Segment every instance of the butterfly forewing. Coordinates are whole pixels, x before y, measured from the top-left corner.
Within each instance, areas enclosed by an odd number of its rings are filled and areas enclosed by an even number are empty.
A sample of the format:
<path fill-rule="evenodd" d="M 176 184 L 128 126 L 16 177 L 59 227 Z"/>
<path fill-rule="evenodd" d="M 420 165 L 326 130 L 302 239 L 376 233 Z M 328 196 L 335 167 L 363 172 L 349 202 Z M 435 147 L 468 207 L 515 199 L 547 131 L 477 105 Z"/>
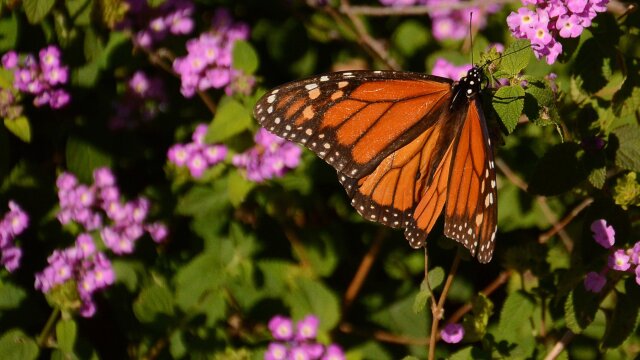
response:
<path fill-rule="evenodd" d="M 387 71 L 349 71 L 328 74 L 286 84 L 267 93 L 257 103 L 254 114 L 262 126 L 271 132 L 292 141 L 305 145 L 339 171 L 349 177 L 358 178 L 371 172 L 384 158 L 409 142 L 432 125 L 443 106 L 438 106 L 449 95 L 451 83 L 448 79 L 415 73 Z"/>
<path fill-rule="evenodd" d="M 497 225 L 497 190 L 494 161 L 485 121 L 479 100 L 475 98 L 467 109 L 466 119 L 456 142 L 450 171 L 445 214 L 445 235 L 458 241 L 470 250 L 472 255 L 477 255 L 479 261 L 485 263 L 490 261 L 492 256 Z"/>

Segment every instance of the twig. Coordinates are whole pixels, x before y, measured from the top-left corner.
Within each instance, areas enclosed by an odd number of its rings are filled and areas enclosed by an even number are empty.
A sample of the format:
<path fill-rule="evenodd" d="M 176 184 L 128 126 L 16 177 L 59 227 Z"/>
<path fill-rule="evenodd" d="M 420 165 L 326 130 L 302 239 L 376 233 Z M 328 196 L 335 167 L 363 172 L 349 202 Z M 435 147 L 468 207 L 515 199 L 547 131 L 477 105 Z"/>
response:
<path fill-rule="evenodd" d="M 514 0 L 494 0 L 490 1 L 484 0 L 473 0 L 475 1 L 461 2 L 444 2 L 433 5 L 394 7 L 368 6 L 351 6 L 349 11 L 355 15 L 376 16 L 396 16 L 419 15 L 424 15 L 432 13 L 436 11 L 466 9 L 472 7 L 480 7 L 485 8 L 490 5 L 513 3 L 517 2 Z"/>
<path fill-rule="evenodd" d="M 565 227 L 586 208 L 592 204 L 594 199 L 590 197 L 585 199 L 578 205 L 573 209 L 560 221 L 558 223 L 554 223 L 552 228 L 539 236 L 539 242 L 544 243 L 550 239 L 553 236 Z"/>
<path fill-rule="evenodd" d="M 518 177 L 502 159 L 496 158 L 495 162 L 497 166 L 506 177 L 510 181 L 520 189 L 526 192 L 528 188 L 528 184 Z M 536 200 L 538 203 L 543 214 L 552 225 L 555 229 L 559 220 L 549 206 L 544 196 L 535 196 Z M 573 241 L 563 228 L 561 226 L 557 232 L 568 252 L 572 251 L 573 247 Z"/>
<path fill-rule="evenodd" d="M 494 281 L 484 288 L 480 293 L 488 297 L 499 288 L 507 282 L 511 275 L 511 271 L 502 271 L 494 280 Z M 469 302 L 464 305 L 454 312 L 452 316 L 448 318 L 447 323 L 456 323 L 460 321 L 465 314 L 472 310 L 472 304 L 473 303 Z"/>
<path fill-rule="evenodd" d="M 346 323 L 341 323 L 339 327 L 340 331 L 346 334 L 353 334 L 368 338 L 372 338 L 379 341 L 389 343 L 405 345 L 414 345 L 423 346 L 428 343 L 427 339 L 423 338 L 415 338 L 395 335 L 384 331 L 374 330 L 369 330 L 359 329 L 355 328 L 352 324 Z"/>
<path fill-rule="evenodd" d="M 380 251 L 384 239 L 387 232 L 385 227 L 380 227 L 376 234 L 373 244 L 362 259 L 360 264 L 344 295 L 342 315 L 344 317 L 350 308 L 362 287 L 365 280 L 369 273 L 372 266 Z"/>
<path fill-rule="evenodd" d="M 576 336 L 571 330 L 567 330 L 567 331 L 562 337 L 554 346 L 544 359 L 545 360 L 553 360 L 557 358 L 560 354 L 572 340 Z"/>
<path fill-rule="evenodd" d="M 461 258 L 460 253 L 456 251 L 456 255 L 453 261 L 442 292 L 438 301 L 437 308 L 432 310 L 432 325 L 431 329 L 428 353 L 429 353 L 429 360 L 435 360 L 435 346 L 438 339 L 438 326 L 439 322 L 442 317 L 444 304 L 450 288 L 458 268 Z"/>
<path fill-rule="evenodd" d="M 362 44 L 367 47 L 383 62 L 387 65 L 387 67 L 393 70 L 398 70 L 401 68 L 394 59 L 389 56 L 389 54 L 381 43 L 371 37 L 361 19 L 356 15 L 351 12 L 351 8 L 349 0 L 342 0 L 342 4 L 340 8 L 340 12 L 346 15 L 350 20 L 353 25 L 356 32 L 361 43 Z"/>

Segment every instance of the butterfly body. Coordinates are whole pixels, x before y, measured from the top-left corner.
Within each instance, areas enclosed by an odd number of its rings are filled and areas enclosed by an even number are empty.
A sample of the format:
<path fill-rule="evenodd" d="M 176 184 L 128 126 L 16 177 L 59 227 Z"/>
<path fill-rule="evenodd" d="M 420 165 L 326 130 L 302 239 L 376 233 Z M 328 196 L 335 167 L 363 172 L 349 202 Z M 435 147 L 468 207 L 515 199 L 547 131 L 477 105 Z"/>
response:
<path fill-rule="evenodd" d="M 427 236 L 441 213 L 445 211 L 445 235 L 463 244 L 482 262 L 488 262 L 492 256 L 497 218 L 497 198 L 493 157 L 485 121 L 477 95 L 481 91 L 482 69 L 475 67 L 459 81 L 417 73 L 389 71 L 348 71 L 322 75 L 282 85 L 265 94 L 257 103 L 254 114 L 262 126 L 273 133 L 306 146 L 337 170 L 339 180 L 352 200 L 352 205 L 365 218 L 392 227 L 405 229 L 405 236 L 413 248 L 425 246 Z"/>

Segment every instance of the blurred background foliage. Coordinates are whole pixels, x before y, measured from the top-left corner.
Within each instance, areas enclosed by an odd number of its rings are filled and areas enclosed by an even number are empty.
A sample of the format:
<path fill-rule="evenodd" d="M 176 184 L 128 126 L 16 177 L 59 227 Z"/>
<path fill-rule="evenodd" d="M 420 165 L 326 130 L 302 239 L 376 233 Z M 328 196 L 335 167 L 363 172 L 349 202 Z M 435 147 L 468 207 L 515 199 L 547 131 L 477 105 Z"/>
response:
<path fill-rule="evenodd" d="M 135 42 L 135 30 L 121 25 L 128 12 L 125 0 L 3 0 L 0 15 L 0 52 L 36 53 L 48 44 L 58 44 L 69 70 L 70 105 L 58 110 L 35 107 L 25 100 L 21 121 L 5 119 L 0 131 L 0 204 L 15 200 L 30 215 L 29 227 L 16 241 L 24 253 L 19 270 L 0 273 L 0 357 L 4 359 L 53 358 L 261 358 L 271 339 L 266 323 L 275 315 L 284 314 L 298 320 L 310 313 L 320 317 L 319 343 L 338 343 L 350 359 L 395 359 L 410 355 L 425 359 L 431 323 L 430 292 L 424 286 L 424 253 L 408 247 L 402 233 L 361 219 L 351 206 L 332 169 L 305 149 L 299 165 L 282 177 L 254 183 L 229 160 L 252 146 L 258 126 L 251 116 L 254 103 L 268 88 L 310 75 L 344 69 L 385 69 L 391 63 L 403 70 L 429 73 L 438 57 L 459 65 L 478 59 L 491 43 L 514 43 L 504 19 L 521 4 L 507 1 L 470 40 L 435 40 L 427 15 L 362 16 L 353 12 L 357 4 L 383 8 L 379 2 L 219 0 L 195 0 L 194 29 L 191 34 L 170 36 L 146 49 Z M 584 274 L 606 268 L 608 252 L 595 243 L 589 225 L 601 218 L 614 227 L 617 248 L 627 249 L 638 240 L 640 192 L 635 173 L 640 172 L 639 14 L 617 2 L 576 39 L 563 39 L 564 49 L 559 61 L 550 66 L 527 51 L 528 65 L 516 78 L 531 84 L 553 72 L 555 93 L 529 84 L 523 103 L 524 115 L 506 123 L 490 104 L 484 104 L 492 135 L 497 138 L 499 218 L 496 253 L 491 264 L 481 265 L 442 234 L 442 220 L 428 238 L 430 283 L 438 298 L 457 251 L 463 258 L 445 302 L 443 324 L 452 321 L 465 325 L 466 339 L 454 346 L 439 341 L 436 352 L 438 358 L 543 358 L 562 342 L 567 350 L 558 357 L 577 359 L 633 359 L 640 351 L 640 335 L 637 328 L 640 304 L 636 274 L 609 271 L 605 289 L 597 294 L 584 290 Z M 70 246 L 82 230 L 75 224 L 60 225 L 56 178 L 63 172 L 73 173 L 82 183 L 91 184 L 94 169 L 110 167 L 126 200 L 142 195 L 151 201 L 149 218 L 163 222 L 169 230 L 168 240 L 157 245 L 146 235 L 128 256 L 108 255 L 115 271 L 116 283 L 95 297 L 97 312 L 90 319 L 59 309 L 61 304 L 33 288 L 35 274 L 45 268 L 51 251 Z M 247 92 L 212 89 L 184 98 L 171 61 L 186 54 L 184 42 L 209 29 L 215 10 L 222 7 L 251 28 L 249 38 L 234 45 L 232 65 L 251 77 L 255 84 Z M 115 130 L 109 125 L 118 103 L 127 97 L 126 81 L 139 69 L 164 81 L 166 101 L 152 121 L 140 122 L 134 127 Z M 188 141 L 199 123 L 209 124 L 205 142 L 223 144 L 230 150 L 227 159 L 196 177 L 166 159 L 170 146 Z M 165 0 L 147 1 L 152 9 L 162 7 Z M 541 118 L 539 103 L 553 104 Z M 385 58 L 374 52 L 371 44 L 382 47 Z"/>

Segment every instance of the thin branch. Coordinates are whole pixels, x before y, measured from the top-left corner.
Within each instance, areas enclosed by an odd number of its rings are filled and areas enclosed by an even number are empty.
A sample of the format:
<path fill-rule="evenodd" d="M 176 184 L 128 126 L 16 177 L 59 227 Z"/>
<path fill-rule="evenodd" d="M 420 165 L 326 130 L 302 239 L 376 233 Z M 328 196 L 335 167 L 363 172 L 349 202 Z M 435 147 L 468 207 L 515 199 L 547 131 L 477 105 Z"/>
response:
<path fill-rule="evenodd" d="M 389 333 L 384 331 L 374 330 L 367 330 L 355 328 L 352 324 L 348 323 L 340 323 L 339 330 L 343 333 L 348 334 L 352 334 L 360 336 L 367 338 L 372 338 L 381 342 L 405 345 L 412 345 L 423 346 L 427 344 L 427 339 L 423 338 L 415 338 L 397 335 Z"/>
<path fill-rule="evenodd" d="M 370 6 L 355 6 L 349 7 L 349 11 L 355 15 L 376 16 L 398 16 L 421 15 L 426 15 L 437 11 L 450 10 L 457 10 L 466 9 L 472 7 L 476 7 L 485 8 L 492 5 L 506 4 L 511 3 L 515 3 L 518 1 L 512 0 L 473 0 L 475 1 L 461 2 L 443 2 L 438 4 L 418 6 L 392 7 Z"/>
<path fill-rule="evenodd" d="M 494 281 L 484 288 L 480 293 L 488 297 L 499 288 L 507 282 L 511 275 L 511 271 L 502 271 L 494 280 Z M 472 303 L 468 302 L 453 313 L 453 315 L 448 318 L 447 323 L 456 323 L 460 321 L 466 313 L 472 310 Z"/>
<path fill-rule="evenodd" d="M 373 264 L 379 253 L 387 232 L 385 227 L 380 227 L 376 234 L 373 244 L 369 249 L 369 250 L 362 259 L 360 264 L 344 295 L 342 315 L 344 317 L 350 308 L 361 289 L 364 282 L 368 275 Z"/>
<path fill-rule="evenodd" d="M 431 329 L 428 353 L 429 353 L 429 360 L 435 360 L 435 346 L 438 339 L 438 324 L 443 315 L 444 302 L 445 302 L 450 288 L 457 271 L 461 258 L 460 253 L 457 251 L 452 264 L 436 308 L 432 310 L 432 325 Z"/>
<path fill-rule="evenodd" d="M 394 59 L 390 57 L 384 46 L 378 41 L 371 37 L 361 19 L 356 15 L 351 12 L 351 8 L 349 0 L 342 0 L 342 5 L 340 8 L 340 12 L 346 15 L 350 20 L 354 27 L 355 32 L 357 33 L 359 41 L 365 46 L 369 48 L 380 60 L 386 64 L 389 69 L 398 70 L 401 68 Z"/>
<path fill-rule="evenodd" d="M 563 219 L 556 223 L 554 223 L 552 229 L 545 232 L 539 236 L 539 242 L 544 243 L 561 230 L 565 227 L 572 221 L 585 209 L 593 203 L 594 199 L 590 197 L 585 199 L 578 205 L 567 214 Z"/>
<path fill-rule="evenodd" d="M 562 337 L 554 346 L 544 359 L 545 360 L 553 360 L 557 358 L 566 347 L 572 340 L 576 336 L 571 330 L 567 330 L 567 331 Z"/>
<path fill-rule="evenodd" d="M 496 165 L 507 178 L 511 182 L 523 191 L 527 192 L 528 184 L 517 176 L 505 162 L 501 159 L 497 158 L 495 161 Z M 558 218 L 549 206 L 545 197 L 543 196 L 535 196 L 536 199 L 543 214 L 554 228 L 556 228 L 558 223 Z M 573 250 L 573 241 L 571 238 L 561 226 L 557 232 L 568 252 Z"/>

